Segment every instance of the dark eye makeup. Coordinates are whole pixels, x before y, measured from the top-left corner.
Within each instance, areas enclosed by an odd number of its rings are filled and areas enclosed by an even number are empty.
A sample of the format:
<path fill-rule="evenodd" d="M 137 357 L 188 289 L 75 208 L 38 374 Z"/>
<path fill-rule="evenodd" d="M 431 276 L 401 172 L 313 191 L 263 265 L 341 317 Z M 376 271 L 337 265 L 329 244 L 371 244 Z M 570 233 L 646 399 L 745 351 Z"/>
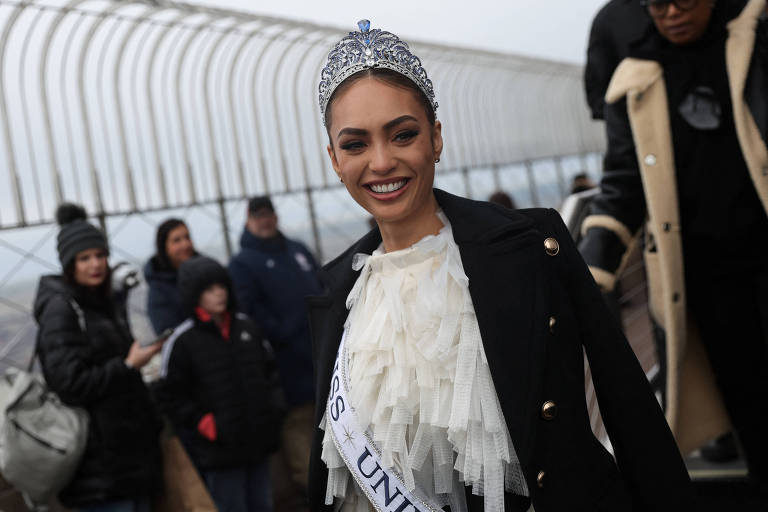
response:
<path fill-rule="evenodd" d="M 419 130 L 404 130 L 404 131 L 397 133 L 394 138 L 397 141 L 404 141 L 411 140 L 419 134 Z"/>
<path fill-rule="evenodd" d="M 364 146 L 363 142 L 355 140 L 351 141 L 350 141 L 342 143 L 338 146 L 343 150 L 347 150 L 347 151 L 359 149 L 363 147 Z"/>

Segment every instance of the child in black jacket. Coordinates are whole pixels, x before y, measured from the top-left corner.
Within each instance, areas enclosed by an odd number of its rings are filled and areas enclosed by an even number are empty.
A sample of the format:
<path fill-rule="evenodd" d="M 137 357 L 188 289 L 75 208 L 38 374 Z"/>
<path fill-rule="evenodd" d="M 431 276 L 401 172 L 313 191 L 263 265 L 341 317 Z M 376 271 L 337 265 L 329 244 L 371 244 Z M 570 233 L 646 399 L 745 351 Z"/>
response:
<path fill-rule="evenodd" d="M 271 501 L 268 456 L 278 446 L 281 410 L 279 405 L 277 377 L 269 346 L 254 323 L 246 316 L 235 312 L 231 281 L 225 269 L 211 258 L 195 257 L 183 263 L 179 269 L 178 285 L 183 306 L 192 316 L 178 326 L 164 346 L 161 373 L 163 379 L 158 390 L 159 399 L 199 470 L 220 512 L 271 511 Z"/>

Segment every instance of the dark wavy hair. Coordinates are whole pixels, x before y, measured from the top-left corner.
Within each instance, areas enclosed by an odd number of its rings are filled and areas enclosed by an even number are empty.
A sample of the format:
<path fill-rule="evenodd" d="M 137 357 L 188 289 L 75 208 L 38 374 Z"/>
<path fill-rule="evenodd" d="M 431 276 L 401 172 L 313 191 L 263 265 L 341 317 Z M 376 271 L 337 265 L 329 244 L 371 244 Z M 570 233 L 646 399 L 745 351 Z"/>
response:
<path fill-rule="evenodd" d="M 157 229 L 155 241 L 156 251 L 154 256 L 156 269 L 159 270 L 174 270 L 166 251 L 166 242 L 171 231 L 180 226 L 186 226 L 186 222 L 178 218 L 168 218 L 159 225 Z"/>

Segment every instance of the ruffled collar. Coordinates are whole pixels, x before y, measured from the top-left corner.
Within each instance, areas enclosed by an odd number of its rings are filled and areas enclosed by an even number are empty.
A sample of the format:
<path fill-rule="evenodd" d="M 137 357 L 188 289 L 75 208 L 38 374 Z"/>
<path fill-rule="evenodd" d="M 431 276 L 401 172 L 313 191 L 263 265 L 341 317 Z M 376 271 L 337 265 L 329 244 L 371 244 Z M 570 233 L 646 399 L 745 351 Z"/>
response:
<path fill-rule="evenodd" d="M 444 226 L 438 234 L 428 236 L 406 249 L 385 253 L 381 247 L 370 255 L 358 254 L 353 258 L 353 269 L 362 271 L 346 300 L 350 311 L 346 324 L 350 390 L 349 399 L 356 412 L 360 427 L 369 431 L 382 454 L 382 463 L 401 473 L 408 488 L 416 486 L 441 506 L 449 505 L 454 512 L 466 511 L 464 485 L 472 486 L 475 494 L 484 495 L 485 510 L 489 512 L 504 511 L 504 491 L 528 495 L 521 468 L 509 435 L 491 377 L 459 252 L 448 219 L 440 213 Z M 366 500 L 347 490 L 348 473 L 326 430 L 322 458 L 330 469 L 326 500 L 341 496 L 347 504 Z"/>

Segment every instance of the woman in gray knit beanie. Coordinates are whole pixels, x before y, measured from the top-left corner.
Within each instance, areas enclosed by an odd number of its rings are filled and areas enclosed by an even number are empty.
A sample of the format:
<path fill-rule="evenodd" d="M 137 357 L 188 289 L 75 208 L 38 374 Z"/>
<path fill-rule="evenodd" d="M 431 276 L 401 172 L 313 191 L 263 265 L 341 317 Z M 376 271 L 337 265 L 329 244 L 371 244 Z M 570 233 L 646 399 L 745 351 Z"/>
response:
<path fill-rule="evenodd" d="M 76 508 L 82 512 L 107 511 L 149 512 L 152 495 L 158 492 L 162 480 L 159 435 L 162 424 L 139 371 L 161 347 L 160 342 L 144 348 L 134 340 L 130 330 L 124 294 L 110 290 L 111 272 L 108 262 L 109 248 L 104 233 L 86 220 L 86 211 L 80 206 L 67 203 L 57 209 L 57 218 L 60 228 L 57 240 L 57 250 L 63 270 L 62 274 L 41 276 L 34 308 L 35 317 L 39 325 L 37 350 L 47 385 L 68 405 L 85 408 L 91 418 L 86 448 L 74 477 L 59 494 L 60 501 L 68 508 Z"/>
<path fill-rule="evenodd" d="M 108 242 L 103 232 L 88 222 L 86 218 L 86 213 L 82 206 L 70 203 L 64 203 L 57 208 L 56 216 L 60 229 L 57 239 L 57 248 L 60 262 L 66 279 L 69 283 L 88 287 L 92 286 L 103 287 L 109 286 L 109 267 L 107 261 L 109 253 Z M 79 264 L 74 264 L 77 259 Z M 103 290 L 108 293 L 107 289 Z"/>

